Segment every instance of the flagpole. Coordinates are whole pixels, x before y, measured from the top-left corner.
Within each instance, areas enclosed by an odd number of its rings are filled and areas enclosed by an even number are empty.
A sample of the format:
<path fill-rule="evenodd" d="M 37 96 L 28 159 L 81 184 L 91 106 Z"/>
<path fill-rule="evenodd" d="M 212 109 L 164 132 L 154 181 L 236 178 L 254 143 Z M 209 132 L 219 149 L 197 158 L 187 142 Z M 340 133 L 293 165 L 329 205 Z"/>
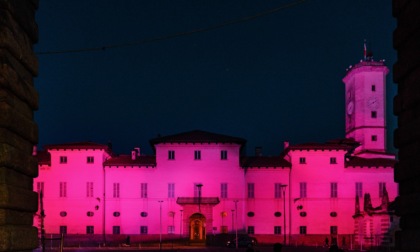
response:
<path fill-rule="evenodd" d="M 366 39 L 364 39 L 364 52 L 363 50 L 364 55 L 364 59 L 366 62 L 367 56 L 367 52 Z"/>

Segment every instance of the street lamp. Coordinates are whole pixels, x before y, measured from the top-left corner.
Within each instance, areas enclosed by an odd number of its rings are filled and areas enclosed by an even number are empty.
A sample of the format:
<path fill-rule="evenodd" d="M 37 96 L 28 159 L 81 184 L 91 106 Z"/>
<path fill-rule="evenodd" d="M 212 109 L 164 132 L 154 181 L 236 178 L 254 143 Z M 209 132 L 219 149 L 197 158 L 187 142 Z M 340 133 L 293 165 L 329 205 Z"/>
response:
<path fill-rule="evenodd" d="M 39 193 L 40 201 L 40 209 L 41 227 L 41 236 L 42 252 L 45 252 L 45 233 L 44 224 L 44 220 L 46 216 L 44 211 L 43 202 L 43 190 L 41 189 Z"/>
<path fill-rule="evenodd" d="M 235 202 L 235 221 L 236 237 L 236 249 L 238 249 L 238 242 L 239 244 L 238 235 L 238 211 L 237 206 L 238 200 L 233 201 Z"/>
<path fill-rule="evenodd" d="M 180 238 L 182 238 L 182 229 L 183 225 L 182 227 L 183 222 L 182 217 L 183 219 L 183 211 L 181 208 L 180 213 Z"/>
<path fill-rule="evenodd" d="M 198 201 L 199 211 L 201 214 L 201 205 L 200 207 L 201 203 L 201 189 L 203 185 L 204 184 L 198 183 L 200 184 L 196 184 L 196 185 L 198 189 Z"/>
<path fill-rule="evenodd" d="M 162 204 L 163 200 L 160 200 L 158 201 L 160 205 L 160 237 L 159 242 L 160 250 L 162 250 Z"/>
<path fill-rule="evenodd" d="M 283 214 L 284 218 L 284 245 L 286 245 L 286 200 L 285 193 L 287 185 L 283 184 L 280 185 L 281 189 L 284 202 L 284 210 Z"/>
<path fill-rule="evenodd" d="M 231 210 L 232 214 L 232 230 L 234 230 L 234 211 L 236 210 L 233 209 Z"/>

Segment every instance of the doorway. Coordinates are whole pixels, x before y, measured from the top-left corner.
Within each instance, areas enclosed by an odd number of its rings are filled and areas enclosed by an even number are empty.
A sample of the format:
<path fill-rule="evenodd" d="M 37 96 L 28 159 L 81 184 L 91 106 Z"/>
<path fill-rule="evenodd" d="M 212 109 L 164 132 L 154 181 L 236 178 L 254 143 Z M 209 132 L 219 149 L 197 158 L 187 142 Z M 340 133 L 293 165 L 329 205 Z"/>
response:
<path fill-rule="evenodd" d="M 205 242 L 206 238 L 206 220 L 205 216 L 199 213 L 195 213 L 189 218 L 190 228 L 190 241 L 195 242 Z"/>

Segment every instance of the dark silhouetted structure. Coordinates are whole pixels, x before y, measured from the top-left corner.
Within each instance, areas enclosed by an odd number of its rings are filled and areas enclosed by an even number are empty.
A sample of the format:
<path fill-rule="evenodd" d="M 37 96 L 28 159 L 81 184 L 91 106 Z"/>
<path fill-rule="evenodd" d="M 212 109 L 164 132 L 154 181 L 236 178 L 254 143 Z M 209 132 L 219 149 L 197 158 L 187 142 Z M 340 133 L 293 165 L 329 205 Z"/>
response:
<path fill-rule="evenodd" d="M 279 243 L 275 243 L 273 246 L 273 252 L 281 252 L 282 248 L 282 244 Z"/>
<path fill-rule="evenodd" d="M 396 200 L 396 214 L 400 216 L 400 225 L 401 231 L 396 234 L 396 246 L 399 251 L 420 251 L 420 207 L 420 188 L 419 184 L 420 176 L 420 14 L 420 1 L 412 0 L 393 0 L 393 14 L 397 21 L 397 27 L 394 32 L 394 37 L 393 41 L 397 54 L 397 61 L 394 65 L 394 82 L 398 84 L 398 92 L 394 99 L 394 114 L 398 116 L 398 127 L 394 133 L 394 144 L 398 151 L 399 160 L 395 168 L 395 181 L 399 183 L 399 196 Z"/>
<path fill-rule="evenodd" d="M 33 77 L 37 75 L 38 64 L 32 45 L 38 41 L 38 30 L 35 21 L 35 11 L 39 5 L 37 0 L 0 0 L 0 251 L 31 251 L 38 246 L 37 230 L 33 225 L 33 216 L 37 209 L 37 193 L 33 192 L 33 178 L 37 176 L 37 160 L 32 155 L 34 146 L 38 140 L 38 131 L 33 116 L 33 111 L 37 109 L 38 103 L 38 96 L 34 88 Z"/>

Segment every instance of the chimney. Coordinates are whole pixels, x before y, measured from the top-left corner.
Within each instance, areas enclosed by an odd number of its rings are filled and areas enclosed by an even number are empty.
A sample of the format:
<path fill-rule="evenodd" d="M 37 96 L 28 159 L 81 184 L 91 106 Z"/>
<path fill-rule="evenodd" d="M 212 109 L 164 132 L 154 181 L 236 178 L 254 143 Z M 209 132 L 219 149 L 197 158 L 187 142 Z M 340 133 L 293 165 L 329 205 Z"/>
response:
<path fill-rule="evenodd" d="M 255 147 L 255 156 L 262 156 L 262 147 Z"/>
<path fill-rule="evenodd" d="M 140 153 L 140 147 L 135 147 L 134 149 L 136 152 L 137 156 L 138 156 L 142 155 Z"/>
<path fill-rule="evenodd" d="M 132 151 L 131 152 L 131 159 L 134 160 L 136 159 L 136 151 L 134 150 Z"/>
<path fill-rule="evenodd" d="M 287 149 L 289 146 L 289 142 L 288 141 L 284 141 L 284 149 Z"/>

